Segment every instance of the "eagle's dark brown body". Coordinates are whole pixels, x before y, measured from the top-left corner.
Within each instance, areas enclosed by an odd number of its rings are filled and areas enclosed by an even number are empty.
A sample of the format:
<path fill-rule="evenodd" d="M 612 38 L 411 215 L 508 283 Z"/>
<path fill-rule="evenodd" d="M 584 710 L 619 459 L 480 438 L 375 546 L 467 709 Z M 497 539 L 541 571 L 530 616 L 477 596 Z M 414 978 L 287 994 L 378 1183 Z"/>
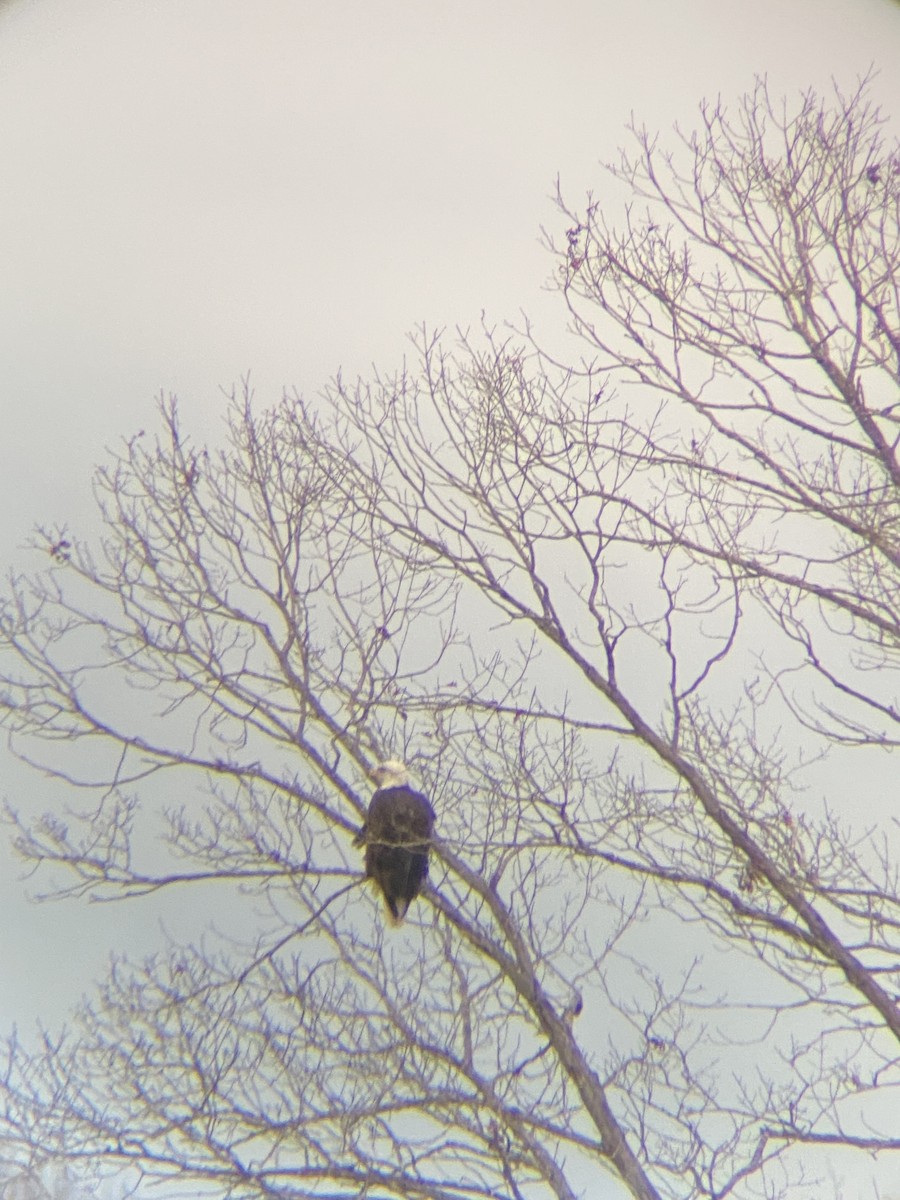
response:
<path fill-rule="evenodd" d="M 374 793 L 365 823 L 357 841 L 365 845 L 365 877 L 375 880 L 383 894 L 391 916 L 396 923 L 401 922 L 414 898 L 419 894 L 427 875 L 429 846 L 434 826 L 435 814 L 427 798 L 404 783 L 381 788 Z"/>

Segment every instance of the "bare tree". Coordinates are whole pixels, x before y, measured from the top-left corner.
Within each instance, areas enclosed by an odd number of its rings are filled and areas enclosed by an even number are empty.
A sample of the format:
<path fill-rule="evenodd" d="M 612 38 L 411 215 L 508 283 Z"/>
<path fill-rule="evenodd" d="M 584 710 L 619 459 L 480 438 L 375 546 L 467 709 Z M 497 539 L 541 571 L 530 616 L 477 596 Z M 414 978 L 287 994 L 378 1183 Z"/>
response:
<path fill-rule="evenodd" d="M 755 1197 L 839 1195 L 845 1167 L 878 1184 L 877 1155 L 897 1151 L 900 925 L 894 823 L 879 816 L 897 791 L 888 756 L 900 739 L 900 162 L 864 92 L 782 111 L 760 86 L 733 112 L 705 107 L 700 130 L 665 154 L 643 130 L 612 173 L 629 198 L 618 225 L 596 199 L 567 216 L 557 275 L 585 356 L 575 366 L 524 336 L 465 338 L 452 348 L 422 332 L 410 369 L 263 413 L 236 397 L 226 451 L 196 448 L 167 404 L 159 438 L 135 437 L 96 478 L 105 539 L 93 550 L 64 529 L 43 532 L 50 569 L 15 581 L 2 611 L 4 719 L 14 750 L 60 780 L 60 810 L 37 820 L 13 814 L 18 851 L 72 893 L 127 897 L 227 883 L 269 915 L 255 945 L 220 936 L 143 965 L 121 962 L 73 1030 L 29 1054 L 10 1042 L 3 1074 L 2 1137 L 72 1159 L 123 1165 L 215 1195 L 280 1197 Z M 402 932 L 387 931 L 352 844 L 368 799 L 365 770 L 384 755 L 406 755 L 439 814 L 431 884 Z M 91 811 L 60 816 L 73 786 L 96 795 Z M 161 791 L 185 801 L 157 814 Z"/>

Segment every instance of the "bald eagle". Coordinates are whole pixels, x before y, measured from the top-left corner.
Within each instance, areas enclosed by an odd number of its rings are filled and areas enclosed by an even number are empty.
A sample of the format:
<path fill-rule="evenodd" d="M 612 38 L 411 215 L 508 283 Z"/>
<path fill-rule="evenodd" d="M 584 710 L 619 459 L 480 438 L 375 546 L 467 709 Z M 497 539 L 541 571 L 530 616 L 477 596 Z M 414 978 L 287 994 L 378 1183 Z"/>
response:
<path fill-rule="evenodd" d="M 370 774 L 378 786 L 369 805 L 366 820 L 354 844 L 365 846 L 365 876 L 375 881 L 383 894 L 393 925 L 401 923 L 412 901 L 419 893 L 427 875 L 429 845 L 436 815 L 426 797 L 409 787 L 409 770 L 401 760 L 388 760 L 374 767 Z"/>

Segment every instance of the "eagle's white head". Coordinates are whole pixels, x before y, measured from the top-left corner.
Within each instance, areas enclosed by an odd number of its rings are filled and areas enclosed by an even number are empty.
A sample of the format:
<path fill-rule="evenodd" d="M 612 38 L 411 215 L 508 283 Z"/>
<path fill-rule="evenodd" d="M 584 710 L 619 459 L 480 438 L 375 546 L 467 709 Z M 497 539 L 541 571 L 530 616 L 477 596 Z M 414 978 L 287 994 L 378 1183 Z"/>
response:
<path fill-rule="evenodd" d="M 369 773 L 379 788 L 389 788 L 407 785 L 409 781 L 409 772 L 405 763 L 398 759 L 388 759 L 376 765 Z"/>

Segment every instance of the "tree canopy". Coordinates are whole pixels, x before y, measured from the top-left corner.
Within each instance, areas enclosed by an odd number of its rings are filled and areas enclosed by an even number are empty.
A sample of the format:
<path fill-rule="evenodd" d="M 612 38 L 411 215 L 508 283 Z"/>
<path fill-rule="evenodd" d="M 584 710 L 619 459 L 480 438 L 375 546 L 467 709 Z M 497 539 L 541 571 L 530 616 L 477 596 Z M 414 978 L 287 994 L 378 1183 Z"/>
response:
<path fill-rule="evenodd" d="M 10 805 L 17 850 L 66 892 L 124 899 L 230 883 L 232 900 L 263 913 L 256 944 L 220 934 L 142 963 L 123 959 L 71 1028 L 36 1050 L 8 1041 L 0 1095 L 0 1136 L 19 1162 L 52 1156 L 233 1197 L 507 1198 L 841 1196 L 843 1170 L 878 1187 L 880 1163 L 897 1150 L 900 927 L 893 753 L 900 740 L 900 158 L 865 90 L 779 106 L 761 83 L 735 107 L 703 106 L 698 130 L 667 148 L 639 127 L 603 189 L 626 202 L 559 203 L 562 232 L 546 236 L 577 342 L 550 350 L 532 329 L 419 336 L 405 369 L 262 409 L 248 393 L 233 396 L 225 449 L 196 445 L 168 401 L 158 434 L 133 436 L 96 474 L 103 538 L 93 545 L 61 526 L 37 537 L 49 565 L 12 581 L 0 614 L 0 706 L 13 750 L 59 780 L 59 808 L 40 816 Z M 438 814 L 430 884 L 399 932 L 387 929 L 354 844 L 370 794 L 366 771 L 381 757 L 405 757 Z M 80 813 L 62 815 L 77 784 Z"/>

